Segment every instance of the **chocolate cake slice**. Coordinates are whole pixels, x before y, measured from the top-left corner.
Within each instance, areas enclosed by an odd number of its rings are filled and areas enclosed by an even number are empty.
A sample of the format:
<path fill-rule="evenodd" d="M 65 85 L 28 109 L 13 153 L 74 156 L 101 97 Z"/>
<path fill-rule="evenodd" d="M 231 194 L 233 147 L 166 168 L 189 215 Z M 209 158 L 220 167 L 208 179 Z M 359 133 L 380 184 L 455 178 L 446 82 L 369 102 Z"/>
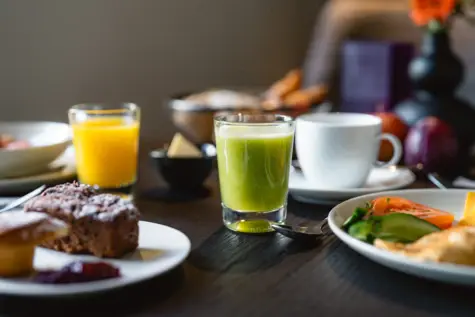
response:
<path fill-rule="evenodd" d="M 138 245 L 139 228 L 138 224 L 140 213 L 133 203 L 118 196 L 109 194 L 97 194 L 92 187 L 74 182 L 60 185 L 47 189 L 39 196 L 34 198 L 25 204 L 24 211 L 29 212 L 42 212 L 66 222 L 70 228 L 69 235 L 61 239 L 45 242 L 42 246 L 48 248 L 69 253 L 92 254 L 98 257 L 117 258 L 136 249 Z"/>

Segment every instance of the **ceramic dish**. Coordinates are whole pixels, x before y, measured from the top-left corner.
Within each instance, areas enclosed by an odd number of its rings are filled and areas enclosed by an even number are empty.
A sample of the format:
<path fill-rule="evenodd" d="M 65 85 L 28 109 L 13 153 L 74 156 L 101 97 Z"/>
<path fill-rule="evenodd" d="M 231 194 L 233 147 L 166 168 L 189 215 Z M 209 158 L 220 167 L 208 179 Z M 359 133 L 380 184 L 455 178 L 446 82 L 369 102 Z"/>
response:
<path fill-rule="evenodd" d="M 69 125 L 65 123 L 47 122 L 0 122 L 0 135 L 10 135 L 15 140 L 25 141 L 29 143 L 29 147 L 22 149 L 0 149 L 0 178 L 13 177 L 19 177 L 38 173 L 44 171 L 48 165 L 64 152 L 70 143 L 71 135 Z"/>
<path fill-rule="evenodd" d="M 71 145 L 64 153 L 48 166 L 47 166 L 40 172 L 36 174 L 21 177 L 0 179 L 0 195 L 16 195 L 20 196 L 44 184 L 49 185 L 54 185 L 74 180 L 76 176 L 76 169 L 74 149 Z"/>
<path fill-rule="evenodd" d="M 456 219 L 460 219 L 463 211 L 467 190 L 459 189 L 450 189 L 446 190 L 432 189 L 418 189 L 416 190 L 408 190 L 390 191 L 379 194 L 373 194 L 357 197 L 346 201 L 338 205 L 332 209 L 328 217 L 328 222 L 329 226 L 333 232 L 339 239 L 353 250 L 370 259 L 380 264 L 401 272 L 421 277 L 448 283 L 470 285 L 475 286 L 475 267 L 445 263 L 425 262 L 420 262 L 405 256 L 396 254 L 377 248 L 370 244 L 361 241 L 352 237 L 340 228 L 346 219 L 351 216 L 355 208 L 364 206 L 366 201 L 367 202 L 379 196 L 395 196 L 405 198 L 435 208 L 447 211 L 453 213 Z M 384 279 L 384 276 L 378 277 L 374 277 Z"/>
<path fill-rule="evenodd" d="M 402 188 L 408 186 L 414 182 L 416 178 L 413 172 L 406 168 L 402 167 L 392 167 L 386 168 L 374 168 L 371 172 L 365 186 L 358 188 L 341 189 L 339 190 L 335 189 L 315 188 L 307 182 L 302 172 L 297 168 L 292 168 L 289 181 L 289 192 L 294 199 L 305 203 L 322 204 L 334 204 L 350 198 L 371 193 Z"/>
<path fill-rule="evenodd" d="M 195 143 L 204 143 L 213 141 L 213 131 L 214 127 L 213 120 L 215 114 L 219 112 L 233 112 L 270 113 L 279 113 L 295 117 L 310 110 L 306 108 L 300 109 L 285 108 L 269 111 L 265 110 L 260 107 L 232 107 L 224 105 L 219 107 L 213 108 L 195 103 L 185 99 L 194 92 L 186 92 L 172 95 L 167 101 L 168 106 L 172 113 L 172 120 L 177 129 L 182 132 L 191 140 Z M 219 89 L 236 91 L 252 95 L 260 98 L 265 89 L 252 89 L 234 88 L 220 88 Z M 330 105 L 325 105 L 324 110 L 328 109 Z"/>
<path fill-rule="evenodd" d="M 94 282 L 67 284 L 37 284 L 25 279 L 14 279 L 0 278 L 0 294 L 5 294 L 21 296 L 47 297 L 72 296 L 101 292 L 122 287 L 155 277 L 172 269 L 184 261 L 190 250 L 190 241 L 182 232 L 166 226 L 142 221 L 139 224 L 140 235 L 139 240 L 139 247 L 135 252 L 120 259 L 103 260 L 121 269 L 122 277 Z M 67 264 L 74 261 L 99 261 L 97 257 L 80 255 L 72 255 L 37 247 L 34 263 L 36 269 L 58 269 Z"/>

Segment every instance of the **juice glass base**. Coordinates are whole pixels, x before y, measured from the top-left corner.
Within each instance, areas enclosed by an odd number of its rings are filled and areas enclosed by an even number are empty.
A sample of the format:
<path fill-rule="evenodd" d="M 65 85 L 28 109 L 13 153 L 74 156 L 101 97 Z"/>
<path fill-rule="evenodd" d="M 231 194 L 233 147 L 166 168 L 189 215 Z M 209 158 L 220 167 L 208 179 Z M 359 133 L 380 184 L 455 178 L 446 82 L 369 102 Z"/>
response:
<path fill-rule="evenodd" d="M 284 223 L 287 215 L 286 205 L 283 206 L 275 210 L 263 212 L 248 212 L 238 211 L 228 208 L 226 205 L 222 204 L 223 216 L 223 221 L 227 228 L 233 231 L 241 233 L 260 234 L 274 232 L 274 230 L 271 226 L 271 224 L 276 223 L 280 224 Z"/>

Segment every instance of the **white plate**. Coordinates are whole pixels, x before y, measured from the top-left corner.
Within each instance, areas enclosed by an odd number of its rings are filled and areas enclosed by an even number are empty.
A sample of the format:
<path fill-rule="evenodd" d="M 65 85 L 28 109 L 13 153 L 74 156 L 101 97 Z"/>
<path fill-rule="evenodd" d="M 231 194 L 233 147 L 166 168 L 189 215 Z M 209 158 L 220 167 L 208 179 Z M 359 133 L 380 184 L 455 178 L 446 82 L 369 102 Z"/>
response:
<path fill-rule="evenodd" d="M 71 145 L 61 156 L 50 165 L 50 169 L 38 174 L 23 177 L 13 178 L 8 178 L 0 179 L 0 195 L 4 195 L 21 194 L 26 193 L 44 184 L 53 185 L 72 180 L 76 175 L 76 167 L 74 153 L 74 149 Z"/>
<path fill-rule="evenodd" d="M 0 134 L 4 134 L 12 136 L 16 140 L 29 142 L 30 147 L 23 149 L 10 150 L 0 149 L 0 177 L 19 177 L 43 171 L 52 162 L 61 155 L 70 144 L 71 134 L 69 125 L 65 123 L 55 122 L 0 122 Z"/>
<path fill-rule="evenodd" d="M 99 292 L 118 288 L 152 278 L 169 271 L 183 262 L 189 253 L 191 245 L 189 240 L 182 232 L 166 226 L 153 223 L 140 221 L 139 226 L 140 233 L 139 240 L 139 248 L 133 253 L 121 259 L 103 260 L 92 256 L 72 255 L 37 247 L 34 264 L 36 269 L 46 269 L 50 268 L 57 269 L 73 261 L 81 260 L 88 261 L 105 261 L 119 267 L 123 276 L 119 278 L 94 282 L 57 285 L 39 284 L 30 282 L 24 279 L 0 279 L 0 294 L 4 294 L 28 296 L 67 296 Z"/>
<path fill-rule="evenodd" d="M 462 189 L 451 189 L 447 190 L 431 189 L 418 189 L 416 190 L 409 190 L 391 191 L 383 193 L 367 195 L 351 199 L 340 204 L 333 208 L 328 217 L 328 224 L 336 236 L 351 248 L 362 255 L 378 263 L 393 269 L 409 274 L 434 280 L 456 284 L 475 285 L 475 267 L 444 263 L 424 262 L 420 262 L 405 256 L 394 254 L 388 251 L 382 250 L 354 238 L 349 235 L 340 228 L 345 220 L 352 214 L 355 207 L 360 206 L 364 206 L 364 203 L 382 195 L 387 195 L 403 197 L 426 205 L 453 213 L 458 220 L 462 216 L 466 194 L 469 191 Z"/>
<path fill-rule="evenodd" d="M 294 199 L 307 203 L 313 203 L 317 204 L 328 203 L 337 203 L 350 198 L 367 194 L 406 187 L 414 182 L 416 178 L 413 172 L 404 167 L 397 167 L 394 166 L 386 168 L 374 168 L 371 172 L 365 185 L 361 188 L 339 189 L 320 189 L 312 187 L 305 178 L 301 170 L 291 167 L 289 183 L 289 192 Z"/>

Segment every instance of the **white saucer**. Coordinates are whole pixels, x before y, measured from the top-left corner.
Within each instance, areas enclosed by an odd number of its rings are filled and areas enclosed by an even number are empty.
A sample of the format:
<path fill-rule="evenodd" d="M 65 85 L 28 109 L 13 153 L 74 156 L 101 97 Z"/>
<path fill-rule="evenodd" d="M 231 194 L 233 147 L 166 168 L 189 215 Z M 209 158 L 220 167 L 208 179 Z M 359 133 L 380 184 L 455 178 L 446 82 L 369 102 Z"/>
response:
<path fill-rule="evenodd" d="M 139 248 L 133 253 L 121 259 L 105 260 L 91 256 L 77 255 L 72 255 L 37 247 L 34 264 L 36 269 L 58 269 L 71 262 L 80 260 L 87 261 L 106 261 L 120 268 L 123 277 L 94 282 L 56 285 L 34 283 L 26 279 L 12 279 L 0 278 L 0 294 L 44 297 L 67 296 L 99 292 L 118 288 L 149 279 L 169 271 L 183 262 L 189 253 L 191 246 L 189 239 L 181 231 L 162 225 L 140 221 L 139 226 L 140 233 L 139 242 Z"/>
<path fill-rule="evenodd" d="M 13 178 L 8 178 L 0 179 L 0 195 L 13 195 L 11 194 L 19 195 L 26 193 L 44 184 L 49 185 L 53 185 L 72 180 L 76 175 L 76 167 L 74 153 L 74 149 L 71 145 L 61 156 L 50 165 L 50 169 L 42 173 L 23 177 Z"/>
<path fill-rule="evenodd" d="M 344 200 L 354 197 L 371 193 L 402 188 L 412 184 L 416 178 L 413 172 L 404 167 L 397 167 L 394 166 L 386 168 L 374 168 L 371 172 L 365 185 L 360 188 L 336 189 L 318 189 L 311 186 L 304 177 L 303 173 L 298 169 L 291 167 L 289 183 L 289 192 L 295 200 L 307 203 L 322 204 L 336 204 Z"/>

